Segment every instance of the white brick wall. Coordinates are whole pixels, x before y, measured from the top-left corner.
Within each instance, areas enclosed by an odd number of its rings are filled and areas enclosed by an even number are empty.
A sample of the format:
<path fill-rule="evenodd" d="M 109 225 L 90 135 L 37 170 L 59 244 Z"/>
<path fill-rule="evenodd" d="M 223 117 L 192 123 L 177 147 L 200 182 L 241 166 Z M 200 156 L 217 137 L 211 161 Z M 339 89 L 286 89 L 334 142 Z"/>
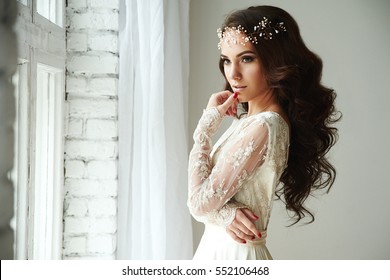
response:
<path fill-rule="evenodd" d="M 117 108 L 118 60 L 118 18 L 119 0 L 106 1 L 98 0 L 67 0 L 67 79 L 66 84 L 68 116 L 65 149 L 65 185 L 64 230 L 64 259 L 111 259 L 115 258 L 117 225 L 116 221 L 117 211 L 117 159 L 118 155 Z"/>

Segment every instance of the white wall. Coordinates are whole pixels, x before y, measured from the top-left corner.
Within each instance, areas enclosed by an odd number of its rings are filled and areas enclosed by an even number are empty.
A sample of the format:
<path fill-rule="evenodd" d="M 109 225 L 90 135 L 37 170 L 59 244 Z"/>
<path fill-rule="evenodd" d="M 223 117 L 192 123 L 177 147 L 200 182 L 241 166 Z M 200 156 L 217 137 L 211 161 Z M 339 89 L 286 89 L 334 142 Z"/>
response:
<path fill-rule="evenodd" d="M 321 1 L 302 0 L 296 1 L 281 0 L 267 1 L 235 0 L 192 0 L 190 15 L 190 61 L 189 136 L 193 131 L 210 94 L 222 89 L 224 83 L 218 68 L 218 56 L 216 29 L 220 26 L 225 15 L 232 10 L 249 6 L 265 4 L 278 6 L 290 12 L 300 25 L 302 35 L 308 46 L 322 57 L 324 63 L 323 82 L 338 92 L 337 105 L 343 114 L 343 119 L 338 125 L 340 132 L 340 140 L 331 153 L 331 159 L 337 170 L 337 179 L 329 195 L 320 195 L 310 200 L 309 207 L 315 213 L 316 221 L 310 225 L 288 227 L 288 217 L 280 202 L 275 203 L 268 234 L 267 244 L 275 259 L 390 259 L 390 184 L 388 180 L 390 131 L 387 122 L 390 118 L 390 111 L 387 107 L 390 102 L 390 86 L 388 79 L 390 60 L 390 33 L 387 29 L 390 25 L 390 1 L 343 0 Z M 194 230 L 196 248 L 203 230 L 202 225 L 196 223 Z"/>

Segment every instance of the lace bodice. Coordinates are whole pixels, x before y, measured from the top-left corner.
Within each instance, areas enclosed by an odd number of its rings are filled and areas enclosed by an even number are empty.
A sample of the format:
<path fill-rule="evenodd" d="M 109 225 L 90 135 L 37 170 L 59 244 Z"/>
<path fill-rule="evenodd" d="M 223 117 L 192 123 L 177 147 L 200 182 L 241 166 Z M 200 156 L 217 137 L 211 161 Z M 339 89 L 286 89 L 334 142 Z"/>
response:
<path fill-rule="evenodd" d="M 266 230 L 268 223 L 275 189 L 287 162 L 289 141 L 289 131 L 287 123 L 275 112 L 265 112 L 235 120 L 229 128 L 213 147 L 211 138 L 217 130 L 222 120 L 222 116 L 216 108 L 211 108 L 204 111 L 194 133 L 194 145 L 190 153 L 189 162 L 189 184 L 187 204 L 193 217 L 200 222 L 226 226 L 230 225 L 235 216 L 236 208 L 249 208 L 260 218 L 256 222 L 259 230 Z"/>

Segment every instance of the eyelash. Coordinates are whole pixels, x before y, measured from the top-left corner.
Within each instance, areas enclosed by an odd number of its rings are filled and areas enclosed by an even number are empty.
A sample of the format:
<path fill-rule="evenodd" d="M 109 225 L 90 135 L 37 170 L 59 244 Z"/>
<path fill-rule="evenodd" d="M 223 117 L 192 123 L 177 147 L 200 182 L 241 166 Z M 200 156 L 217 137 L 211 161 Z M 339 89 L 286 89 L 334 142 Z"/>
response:
<path fill-rule="evenodd" d="M 242 57 L 241 61 L 245 63 L 249 63 L 253 61 L 254 59 L 253 57 L 249 56 L 245 56 L 243 57 Z M 222 58 L 222 61 L 224 65 L 226 65 L 230 64 L 230 60 L 226 58 Z"/>
<path fill-rule="evenodd" d="M 246 56 L 242 58 L 242 61 L 248 63 L 253 61 L 254 59 L 254 58 L 250 56 Z M 245 61 L 246 60 L 248 61 Z"/>
<path fill-rule="evenodd" d="M 229 60 L 225 58 L 221 59 L 224 65 L 226 65 L 230 63 L 230 60 Z"/>

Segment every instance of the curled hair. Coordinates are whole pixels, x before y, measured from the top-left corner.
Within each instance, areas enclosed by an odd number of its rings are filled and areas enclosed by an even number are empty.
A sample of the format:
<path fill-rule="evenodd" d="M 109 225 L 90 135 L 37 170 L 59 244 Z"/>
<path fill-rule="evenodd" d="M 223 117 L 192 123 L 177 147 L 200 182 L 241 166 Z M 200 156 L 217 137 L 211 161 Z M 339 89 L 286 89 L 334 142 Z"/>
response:
<path fill-rule="evenodd" d="M 278 34 L 270 40 L 261 39 L 254 46 L 262 64 L 268 85 L 272 89 L 280 105 L 289 118 L 291 129 L 291 135 L 288 164 L 280 179 L 282 184 L 276 191 L 276 196 L 286 204 L 286 209 L 293 212 L 295 220 L 294 225 L 307 215 L 311 217 L 310 223 L 314 221 L 314 216 L 304 205 L 305 200 L 316 190 L 325 189 L 328 193 L 336 178 L 336 170 L 326 157 L 327 153 L 337 140 L 338 130 L 332 125 L 340 119 L 341 115 L 335 108 L 336 92 L 332 89 L 328 88 L 321 84 L 322 68 L 322 60 L 307 48 L 302 39 L 296 21 L 285 11 L 279 8 L 270 6 L 258 6 L 234 12 L 227 17 L 221 28 L 242 26 L 246 30 L 253 30 L 253 26 L 259 25 L 259 20 L 266 17 L 273 22 L 283 22 L 287 31 Z M 224 70 L 223 61 L 220 59 L 219 68 L 224 76 Z M 225 89 L 233 91 L 225 76 L 226 82 Z M 248 111 L 248 103 L 243 103 L 244 110 Z"/>

